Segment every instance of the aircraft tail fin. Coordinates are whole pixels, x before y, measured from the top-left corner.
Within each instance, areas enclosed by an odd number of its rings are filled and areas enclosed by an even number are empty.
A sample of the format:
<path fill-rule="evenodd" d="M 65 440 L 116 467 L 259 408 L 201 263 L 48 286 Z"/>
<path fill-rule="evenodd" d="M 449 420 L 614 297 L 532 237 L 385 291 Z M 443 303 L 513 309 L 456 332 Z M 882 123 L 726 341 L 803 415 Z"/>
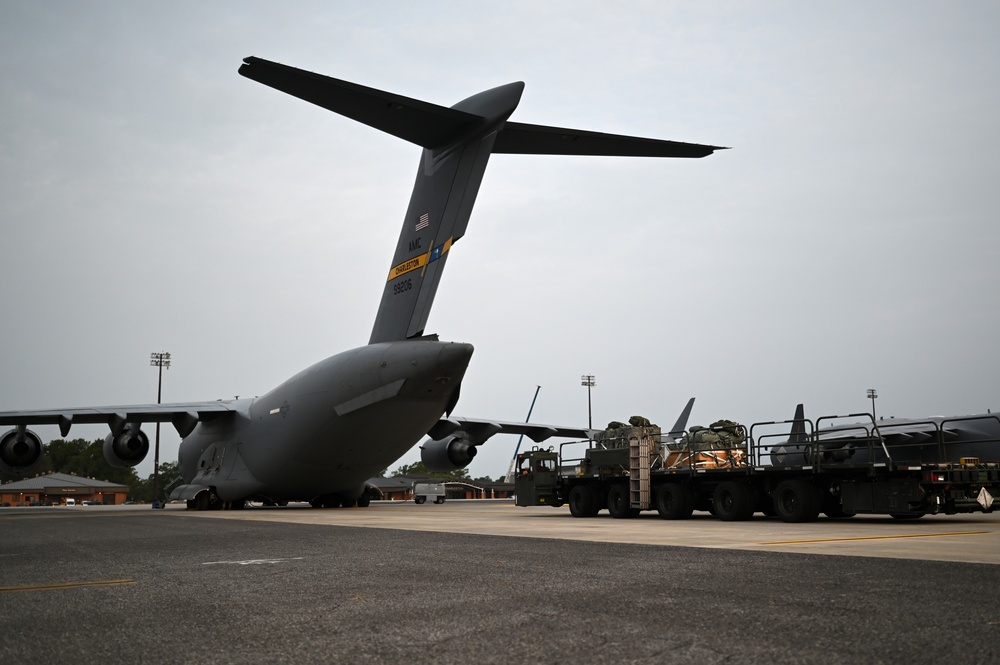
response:
<path fill-rule="evenodd" d="M 676 440 L 686 433 L 687 424 L 695 401 L 695 397 L 691 397 L 679 416 L 677 420 L 669 432 L 669 436 Z"/>
<path fill-rule="evenodd" d="M 491 153 L 684 157 L 704 157 L 720 147 L 613 135 L 562 128 L 506 122 L 519 102 L 525 84 L 518 81 L 476 94 L 450 108 L 329 77 L 250 56 L 238 70 L 241 75 L 423 147 L 418 172 L 369 343 L 422 337 L 445 262 L 453 244 L 463 236 Z"/>
<path fill-rule="evenodd" d="M 788 443 L 806 443 L 808 439 L 805 425 L 804 406 L 801 402 L 796 408 L 791 429 L 789 433 Z"/>

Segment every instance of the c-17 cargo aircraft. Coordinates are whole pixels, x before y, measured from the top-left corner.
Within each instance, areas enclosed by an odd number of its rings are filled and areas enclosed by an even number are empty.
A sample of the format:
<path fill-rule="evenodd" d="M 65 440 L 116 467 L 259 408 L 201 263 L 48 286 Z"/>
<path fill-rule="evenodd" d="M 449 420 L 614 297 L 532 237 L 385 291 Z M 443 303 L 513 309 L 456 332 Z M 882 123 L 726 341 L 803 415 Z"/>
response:
<path fill-rule="evenodd" d="M 150 442 L 139 426 L 146 422 L 171 422 L 180 436 L 179 464 L 184 483 L 172 491 L 171 500 L 185 500 L 193 508 L 241 507 L 247 499 L 278 503 L 304 499 L 319 507 L 369 504 L 366 481 L 393 463 L 425 435 L 421 458 L 430 468 L 453 470 L 469 465 L 479 446 L 496 433 L 525 434 L 537 443 L 552 437 L 587 437 L 589 429 L 451 417 L 473 349 L 471 344 L 441 341 L 424 330 L 444 266 L 456 242 L 463 237 L 490 156 L 497 153 L 701 158 L 721 147 L 518 123 L 507 120 L 518 104 L 525 84 L 519 81 L 478 93 L 448 108 L 249 56 L 239 69 L 240 75 L 421 146 L 417 176 L 368 344 L 327 358 L 297 374 L 264 395 L 252 399 L 164 404 L 0 412 L 0 426 L 14 426 L 0 437 L 0 468 L 21 473 L 41 459 L 42 440 L 28 425 L 57 425 L 64 438 L 75 423 L 104 423 L 110 428 L 102 449 L 109 464 L 120 468 L 139 464 L 148 452 Z"/>
<path fill-rule="evenodd" d="M 776 466 L 822 463 L 826 465 L 862 465 L 891 462 L 906 464 L 964 463 L 973 460 L 994 461 L 1000 452 L 1000 414 L 990 412 L 961 416 L 931 416 L 923 418 L 892 418 L 875 420 L 874 414 L 861 413 L 826 417 L 814 422 L 805 418 L 803 404 L 798 404 L 791 422 L 792 427 L 787 440 L 770 451 L 772 463 Z M 865 415 L 869 420 L 844 424 L 844 420 Z"/>

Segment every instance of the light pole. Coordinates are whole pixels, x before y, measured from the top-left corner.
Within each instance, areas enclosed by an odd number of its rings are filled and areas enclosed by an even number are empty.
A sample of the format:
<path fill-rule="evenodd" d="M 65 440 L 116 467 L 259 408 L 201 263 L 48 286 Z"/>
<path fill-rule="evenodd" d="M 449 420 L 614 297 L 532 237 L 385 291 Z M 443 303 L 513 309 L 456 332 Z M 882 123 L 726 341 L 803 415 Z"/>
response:
<path fill-rule="evenodd" d="M 171 354 L 168 352 L 154 352 L 150 354 L 150 365 L 158 368 L 158 385 L 157 404 L 161 404 L 162 392 L 162 375 L 164 367 L 169 368 L 171 364 Z M 158 500 L 158 478 L 160 431 L 160 424 L 157 420 L 155 434 L 154 467 L 152 494 L 152 500 L 155 508 Z"/>
<path fill-rule="evenodd" d="M 596 380 L 594 375 L 582 375 L 581 380 L 581 385 L 588 387 L 588 428 L 592 430 L 592 417 L 591 394 L 591 388 L 596 386 Z"/>
<path fill-rule="evenodd" d="M 871 399 L 872 405 L 872 413 L 873 421 L 877 421 L 876 420 L 875 399 L 878 397 L 876 389 L 870 387 L 867 391 L 867 397 Z"/>

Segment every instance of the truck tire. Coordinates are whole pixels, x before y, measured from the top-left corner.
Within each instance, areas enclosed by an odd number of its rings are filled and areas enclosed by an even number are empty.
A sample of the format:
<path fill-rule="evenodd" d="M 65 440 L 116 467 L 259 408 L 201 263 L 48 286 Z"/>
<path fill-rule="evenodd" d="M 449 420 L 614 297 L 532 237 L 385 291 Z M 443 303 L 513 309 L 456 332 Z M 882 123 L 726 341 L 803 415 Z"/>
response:
<path fill-rule="evenodd" d="M 719 484 L 713 494 L 713 505 L 715 509 L 715 515 L 724 521 L 743 521 L 751 518 L 755 508 L 755 501 L 750 487 L 743 483 L 735 481 L 726 481 Z"/>
<path fill-rule="evenodd" d="M 691 518 L 694 508 L 695 498 L 693 488 L 683 483 L 667 483 L 660 488 L 656 496 L 656 508 L 661 518 L 670 520 Z"/>
<path fill-rule="evenodd" d="M 764 493 L 761 492 L 757 494 L 757 510 L 767 517 L 776 517 L 776 511 L 771 497 Z"/>
<path fill-rule="evenodd" d="M 773 501 L 777 515 L 782 521 L 790 523 L 815 521 L 820 511 L 821 497 L 818 488 L 808 481 L 799 479 L 782 481 L 773 492 Z"/>
<path fill-rule="evenodd" d="M 846 519 L 856 516 L 856 512 L 845 510 L 842 505 L 839 496 L 833 495 L 828 493 L 823 497 L 821 510 L 829 519 Z"/>
<path fill-rule="evenodd" d="M 611 516 L 616 519 L 631 518 L 637 517 L 640 511 L 631 507 L 629 486 L 623 484 L 616 484 L 610 488 L 607 501 L 608 505 L 608 510 Z"/>
<path fill-rule="evenodd" d="M 592 517 L 596 516 L 599 510 L 596 494 L 594 490 L 588 486 L 580 485 L 576 485 L 570 490 L 568 501 L 571 514 L 575 517 Z"/>
<path fill-rule="evenodd" d="M 413 501 L 417 504 L 421 504 L 425 503 L 426 499 L 426 497 L 415 497 Z"/>

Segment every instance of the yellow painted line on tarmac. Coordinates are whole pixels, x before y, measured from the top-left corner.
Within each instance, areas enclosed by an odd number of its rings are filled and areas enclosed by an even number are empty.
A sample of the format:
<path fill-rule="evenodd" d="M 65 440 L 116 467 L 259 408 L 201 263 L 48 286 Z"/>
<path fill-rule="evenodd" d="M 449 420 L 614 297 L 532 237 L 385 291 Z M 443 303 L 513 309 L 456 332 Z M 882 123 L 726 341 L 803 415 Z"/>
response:
<path fill-rule="evenodd" d="M 136 584 L 135 580 L 127 579 L 109 580 L 89 581 L 67 582 L 47 584 L 26 585 L 14 586 L 4 586 L 0 587 L 0 593 L 9 593 L 38 591 L 57 590 L 87 587 L 92 587 L 115 586 Z"/>
<path fill-rule="evenodd" d="M 925 534 L 908 534 L 876 536 L 868 536 L 841 538 L 814 539 L 804 540 L 779 541 L 758 543 L 758 545 L 791 545 L 842 542 L 898 539 L 966 536 L 981 535 L 996 533 L 991 531 L 971 531 L 969 532 L 957 532 Z"/>

